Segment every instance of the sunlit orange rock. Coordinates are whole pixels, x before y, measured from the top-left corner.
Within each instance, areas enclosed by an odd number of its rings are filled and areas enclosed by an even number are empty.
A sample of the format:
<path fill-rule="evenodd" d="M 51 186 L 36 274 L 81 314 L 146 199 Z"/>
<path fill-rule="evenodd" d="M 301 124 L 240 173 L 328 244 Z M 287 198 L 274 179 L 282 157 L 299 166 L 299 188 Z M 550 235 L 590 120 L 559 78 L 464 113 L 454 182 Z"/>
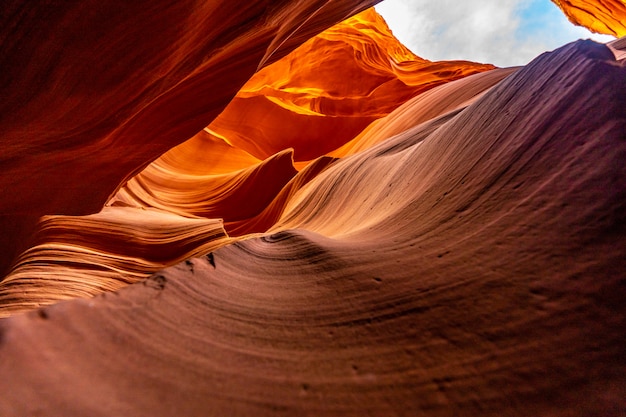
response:
<path fill-rule="evenodd" d="M 0 347 L 0 415 L 301 416 L 618 416 L 625 415 L 624 330 L 626 326 L 626 144 L 624 39 L 607 46 L 582 40 L 542 55 L 523 68 L 499 69 L 469 62 L 433 63 L 414 56 L 391 37 L 380 17 L 370 10 L 315 37 L 318 32 L 374 2 L 343 1 L 181 2 L 167 7 L 157 2 L 121 7 L 88 0 L 77 7 L 6 1 L 1 15 L 2 67 L 0 130 L 7 151 L 0 154 L 0 247 L 5 265 L 19 255 L 0 283 L 0 318 Z M 246 80 L 250 80 L 221 114 L 211 123 Z"/>
<path fill-rule="evenodd" d="M 594 32 L 599 33 L 612 35 L 618 37 L 626 36 L 626 1 L 620 0 L 552 0 L 566 15 L 571 22 L 577 25 L 583 26 Z"/>
<path fill-rule="evenodd" d="M 515 68 L 506 68 L 493 70 L 477 74 L 439 86 L 421 94 L 401 105 L 388 115 L 375 121 L 369 125 L 353 139 L 341 147 L 329 153 L 329 156 L 344 157 L 363 151 L 398 134 L 406 131 L 427 121 L 461 109 L 466 107 L 503 79 L 518 69 Z"/>
<path fill-rule="evenodd" d="M 125 197 L 125 203 L 132 206 L 145 207 L 153 207 L 185 216 L 198 216 L 206 218 L 221 218 L 227 221 L 243 220 L 254 216 L 264 209 L 297 172 L 292 163 L 292 150 L 286 150 L 247 168 L 222 174 L 207 174 L 201 175 L 185 174 L 175 170 L 169 171 L 157 161 L 151 165 L 139 175 L 130 180 L 125 186 L 121 198 Z"/>
<path fill-rule="evenodd" d="M 227 236 L 221 220 L 183 217 L 154 209 L 142 209 L 127 207 L 108 207 L 99 213 L 86 216 L 45 216 L 40 222 L 32 246 L 20 256 L 11 272 L 0 284 L 0 317 L 68 299 L 91 297 L 100 293 L 114 291 L 145 278 L 156 271 L 183 261 L 188 258 L 205 254 L 232 241 Z"/>
<path fill-rule="evenodd" d="M 223 218 L 228 233 L 262 232 L 280 215 L 282 204 L 266 206 L 270 195 L 276 196 L 279 190 L 296 173 L 272 174 L 266 169 L 251 177 L 252 166 L 267 167 L 271 162 L 260 164 L 261 160 L 291 148 L 306 161 L 320 156 L 350 139 L 372 121 L 382 117 L 411 97 L 436 86 L 469 74 L 493 68 L 493 66 L 461 61 L 433 63 L 417 57 L 394 38 L 383 20 L 372 8 L 327 30 L 282 59 L 257 73 L 242 89 L 222 114 L 200 134 L 166 153 L 125 184 L 108 204 L 124 202 L 132 206 L 155 207 L 183 215 Z M 262 209 L 264 222 L 252 219 L 252 211 Z M 293 162 L 298 169 L 304 168 L 307 162 Z M 295 191 L 291 185 L 290 191 L 277 200 L 285 203 L 284 197 Z M 234 193 L 241 196 L 235 200 L 228 196 Z M 309 178 L 313 170 L 309 170 L 302 178 Z M 249 167 L 249 173 L 238 172 Z M 262 192 L 270 192 L 261 198 Z"/>
<path fill-rule="evenodd" d="M 626 68 L 606 46 L 581 40 L 539 57 L 524 68 L 475 75 L 406 103 L 377 124 L 376 130 L 396 134 L 362 151 L 335 161 L 293 194 L 272 230 L 184 261 L 114 293 L 61 303 L 0 321 L 1 415 L 72 415 L 231 416 L 321 415 L 328 416 L 398 415 L 453 416 L 623 416 L 626 385 L 624 358 L 626 241 L 624 112 Z M 411 126 L 409 114 L 427 118 Z"/>
<path fill-rule="evenodd" d="M 0 275 L 4 273 L 11 262 L 28 244 L 27 240 L 40 216 L 57 214 L 82 215 L 98 212 L 120 185 L 170 148 L 190 138 L 210 123 L 223 109 L 254 72 L 280 58 L 317 33 L 374 4 L 376 0 L 319 0 L 234 2 L 229 0 L 205 1 L 149 2 L 141 1 L 124 4 L 91 0 L 65 5 L 8 0 L 3 2 L 0 17 L 0 69 L 0 135 L 2 139 L 0 189 L 6 197 L 0 198 L 0 226 L 4 232 L 0 238 Z"/>
<path fill-rule="evenodd" d="M 286 148 L 293 148 L 295 161 L 311 160 L 337 148 L 353 138 L 371 122 L 388 114 L 400 104 L 433 87 L 471 74 L 493 69 L 492 65 L 461 61 L 432 62 L 418 57 L 401 44 L 391 33 L 383 19 L 372 8 L 325 31 L 305 43 L 283 59 L 261 70 L 246 83 L 226 109 L 209 127 L 237 147 L 243 149 L 260 159 L 264 159 Z"/>

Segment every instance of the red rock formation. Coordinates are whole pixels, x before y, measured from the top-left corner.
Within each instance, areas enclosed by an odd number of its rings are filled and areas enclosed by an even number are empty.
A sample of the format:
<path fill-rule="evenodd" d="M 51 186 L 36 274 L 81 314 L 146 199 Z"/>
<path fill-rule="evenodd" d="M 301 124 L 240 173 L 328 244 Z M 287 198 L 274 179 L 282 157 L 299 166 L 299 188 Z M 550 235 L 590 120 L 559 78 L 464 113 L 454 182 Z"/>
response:
<path fill-rule="evenodd" d="M 596 33 L 608 34 L 618 37 L 626 36 L 626 1 L 622 0 L 552 0 L 566 15 L 571 22 L 577 25 L 585 27 Z"/>
<path fill-rule="evenodd" d="M 287 150 L 247 168 L 223 174 L 184 174 L 176 170 L 169 171 L 163 165 L 156 163 L 152 164 L 138 176 L 130 180 L 123 189 L 128 204 L 145 207 L 155 207 L 185 216 L 198 216 L 206 218 L 222 218 L 227 221 L 244 220 L 258 214 L 277 195 L 296 173 L 292 163 L 292 150 Z"/>
<path fill-rule="evenodd" d="M 626 189 L 624 170 L 626 120 L 622 106 L 626 98 L 625 69 L 605 46 L 583 40 L 542 56 L 472 102 L 414 127 L 363 152 L 338 161 L 301 189 L 271 234 L 243 241 L 165 270 L 147 280 L 109 295 L 63 303 L 0 322 L 3 337 L 0 360 L 3 415 L 24 415 L 52 411 L 65 415 L 359 415 L 612 416 L 623 415 L 625 390 L 623 334 L 626 323 L 625 297 Z"/>
<path fill-rule="evenodd" d="M 192 257 L 201 255 L 234 241 L 227 237 L 221 221 L 217 219 L 187 218 L 153 209 L 141 209 L 126 207 L 109 207 L 97 214 L 85 216 L 46 216 L 41 221 L 32 247 L 23 253 L 10 273 L 0 284 L 0 318 L 22 311 L 68 299 L 93 296 L 106 291 L 114 291 L 144 278 L 154 272 Z"/>
<path fill-rule="evenodd" d="M 499 69 L 454 79 L 488 67 L 466 63 L 427 63 L 392 41 L 378 17 L 368 11 L 289 52 L 340 17 L 358 12 L 365 3 L 300 1 L 256 4 L 185 2 L 166 8 L 153 4 L 130 10 L 92 3 L 68 7 L 5 5 L 0 39 L 7 40 L 2 87 L 8 100 L 0 125 L 7 139 L 0 185 L 10 198 L 2 198 L 4 246 L 24 245 L 27 232 L 35 234 L 0 287 L 0 315 L 15 314 L 0 321 L 0 415 L 349 415 L 616 416 L 625 414 L 624 346 L 626 271 L 626 142 L 626 71 L 621 40 L 609 47 L 582 40 L 541 56 L 523 69 Z M 356 51 L 345 70 L 365 81 L 343 85 L 337 72 L 296 71 L 304 57 L 346 57 L 346 51 Z M 227 109 L 203 131 L 205 127 L 257 68 L 264 67 L 247 83 Z M 23 314 L 14 313 L 63 299 L 94 296 L 60 303 Z M 362 114 L 377 121 L 357 130 Z M 318 117 L 342 120 L 333 130 Z M 287 133 L 304 129 L 306 134 L 292 142 Z M 192 134 L 190 140 L 151 160 Z"/>
<path fill-rule="evenodd" d="M 262 191 L 274 195 L 296 173 L 284 166 L 284 174 L 261 173 L 251 176 L 238 170 L 259 164 L 261 160 L 291 148 L 305 160 L 317 158 L 345 143 L 372 121 L 385 115 L 411 97 L 438 85 L 476 72 L 488 70 L 494 66 L 461 61 L 433 63 L 415 56 L 392 36 L 385 22 L 374 10 L 370 9 L 333 27 L 313 38 L 281 60 L 259 71 L 241 90 L 221 115 L 204 131 L 189 141 L 168 152 L 127 183 L 112 201 L 143 207 L 155 207 L 183 215 L 224 218 L 227 224 L 233 221 L 241 222 L 267 206 L 267 199 L 254 196 Z M 224 154 L 217 165 L 202 155 Z M 226 197 L 233 191 L 240 196 L 236 202 Z M 234 161 L 243 161 L 240 165 L 230 162 L 234 152 L 239 154 Z M 242 175 L 249 179 L 249 186 L 241 186 Z M 263 231 L 267 230 L 247 227 L 246 230 Z M 285 164 L 289 159 L 280 158 Z"/>
<path fill-rule="evenodd" d="M 126 183 L 106 205 L 115 207 L 156 208 L 164 214 L 153 213 L 150 222 L 141 223 L 143 239 L 151 241 L 150 251 L 163 251 L 164 245 L 180 245 L 182 239 L 190 239 L 193 232 L 187 228 L 168 229 L 169 236 L 157 232 L 169 218 L 166 211 L 186 218 L 223 219 L 225 229 L 220 233 L 236 236 L 265 231 L 273 225 L 294 193 L 333 162 L 333 158 L 320 158 L 307 167 L 305 162 L 295 164 L 304 170 L 296 176 L 291 151 L 280 151 L 263 161 L 228 143 L 241 144 L 239 139 L 252 140 L 271 151 L 276 146 L 271 133 L 291 137 L 280 146 L 289 146 L 311 158 L 317 157 L 352 138 L 353 134 L 341 134 L 339 128 L 357 121 L 353 126 L 360 130 L 364 122 L 383 116 L 410 97 L 445 82 L 493 67 L 463 61 L 434 63 L 416 57 L 392 37 L 385 23 L 372 9 L 327 30 L 279 61 L 260 71 L 238 94 L 244 102 L 250 98 L 271 102 L 278 97 L 289 98 L 295 108 L 252 106 L 254 112 L 245 111 L 236 99 L 215 122 L 188 141 L 167 152 Z M 134 251 L 134 217 L 125 221 L 120 218 L 103 230 L 97 222 L 86 222 L 78 218 L 72 227 L 72 218 L 63 218 L 53 230 L 71 229 L 64 233 L 81 237 L 80 242 L 69 246 L 59 241 L 56 234 L 40 230 L 32 244 L 0 286 L 1 315 L 81 295 L 94 295 L 100 291 L 111 290 L 143 278 L 192 254 L 186 245 L 171 256 L 160 255 L 161 262 L 152 262 L 153 253 L 146 251 L 142 257 L 132 256 L 133 262 L 117 262 Z M 486 84 L 475 83 L 455 98 L 457 105 L 486 88 Z M 81 256 L 80 245 L 86 248 L 99 247 L 97 255 L 68 265 L 68 259 Z M 230 241 L 219 238 L 210 243 L 203 231 L 198 229 L 197 241 L 215 248 Z M 114 238 L 107 243 L 108 251 L 102 249 L 102 241 L 114 230 Z M 324 58 L 312 68 L 308 59 L 316 54 Z M 229 123 L 233 128 L 226 132 L 219 127 Z M 486 77 L 492 84 L 503 76 Z M 432 106 L 425 118 L 431 117 L 436 106 Z M 356 79 L 357 83 L 343 83 L 343 79 Z M 327 107 L 325 116 L 315 112 Z M 327 101 L 339 103 L 330 108 Z M 295 136 L 293 131 L 309 133 Z M 378 135 L 380 141 L 387 136 Z"/>
<path fill-rule="evenodd" d="M 445 84 L 421 94 L 400 106 L 386 117 L 377 120 L 372 123 L 352 140 L 341 147 L 328 154 L 337 157 L 343 157 L 360 152 L 409 129 L 429 120 L 469 105 L 505 77 L 516 71 L 516 68 L 506 68 L 489 71 L 466 77 L 466 78 Z"/>
<path fill-rule="evenodd" d="M 91 0 L 61 6 L 53 2 L 27 3 L 9 0 L 3 2 L 0 18 L 0 40 L 3 52 L 0 58 L 0 133 L 2 140 L 0 188 L 8 198 L 0 199 L 0 225 L 5 232 L 0 238 L 0 248 L 5 255 L 0 260 L 0 275 L 27 243 L 26 239 L 40 216 L 55 214 L 82 215 L 98 212 L 107 200 L 123 182 L 166 151 L 194 135 L 212 121 L 256 70 L 280 58 L 317 33 L 374 4 L 376 0 L 330 2 L 321 0 L 233 2 L 184 0 L 173 3 L 137 1 L 132 4 Z"/>
<path fill-rule="evenodd" d="M 384 116 L 409 99 L 435 86 L 475 73 L 493 69 L 493 66 L 463 61 L 431 62 L 416 56 L 393 37 L 385 22 L 374 10 L 370 9 L 331 28 L 311 39 L 283 59 L 259 71 L 245 84 L 222 114 L 211 124 L 210 129 L 224 137 L 232 144 L 262 159 L 266 158 L 286 148 L 294 148 L 296 161 L 311 160 L 337 148 L 353 138 L 371 122 Z"/>

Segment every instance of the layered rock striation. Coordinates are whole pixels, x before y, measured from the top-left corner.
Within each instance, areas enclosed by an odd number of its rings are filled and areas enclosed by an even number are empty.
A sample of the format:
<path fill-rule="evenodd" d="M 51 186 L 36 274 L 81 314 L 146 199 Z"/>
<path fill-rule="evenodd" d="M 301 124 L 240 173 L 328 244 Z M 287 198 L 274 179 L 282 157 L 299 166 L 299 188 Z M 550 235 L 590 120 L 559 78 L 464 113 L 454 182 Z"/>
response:
<path fill-rule="evenodd" d="M 12 267 L 0 284 L 0 326 L 0 415 L 103 415 L 205 416 L 240 415 L 617 416 L 625 414 L 624 333 L 626 326 L 626 202 L 626 71 L 623 40 L 608 46 L 581 40 L 540 56 L 525 67 L 501 69 L 463 61 L 434 63 L 415 56 L 395 40 L 384 23 L 364 2 L 186 2 L 129 6 L 89 3 L 64 7 L 7 3 L 2 16 L 4 110 L 0 122 L 6 151 L 0 156 L 5 264 Z M 604 2 L 609 16 L 618 16 L 620 8 Z M 616 27 L 610 18 L 594 14 L 606 27 Z"/>

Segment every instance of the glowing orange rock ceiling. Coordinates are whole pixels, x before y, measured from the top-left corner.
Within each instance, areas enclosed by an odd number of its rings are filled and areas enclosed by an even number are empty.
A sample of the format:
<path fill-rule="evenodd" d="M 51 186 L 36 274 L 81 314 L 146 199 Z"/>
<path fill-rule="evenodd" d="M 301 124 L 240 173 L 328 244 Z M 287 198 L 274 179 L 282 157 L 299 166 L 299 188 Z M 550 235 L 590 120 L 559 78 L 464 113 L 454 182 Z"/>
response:
<path fill-rule="evenodd" d="M 230 143 L 262 159 L 290 147 L 294 148 L 294 158 L 298 161 L 311 160 L 335 149 L 351 139 L 373 121 L 386 115 L 405 101 L 435 86 L 475 73 L 493 69 L 492 65 L 478 64 L 465 61 L 431 62 L 416 56 L 393 37 L 385 22 L 374 10 L 370 9 L 331 28 L 311 39 L 283 59 L 259 71 L 245 84 L 222 114 L 208 128 L 226 139 Z"/>
<path fill-rule="evenodd" d="M 4 267 L 11 266 L 0 287 L 0 415 L 241 415 L 616 416 L 626 414 L 624 360 L 626 272 L 626 141 L 626 69 L 623 39 L 607 46 L 581 40 L 542 55 L 523 68 L 500 68 L 463 61 L 431 62 L 414 55 L 395 40 L 382 19 L 372 9 L 359 13 L 373 2 L 304 0 L 291 2 L 177 2 L 176 6 L 153 3 L 127 6 L 91 1 L 65 7 L 6 2 L 1 18 L 3 111 L 0 117 L 3 144 L 0 205 Z M 621 9 L 604 2 L 610 13 L 595 16 L 608 27 Z"/>
<path fill-rule="evenodd" d="M 626 36 L 626 1 L 622 0 L 594 0 L 590 1 L 586 0 L 552 0 L 566 15 L 572 23 L 585 27 L 596 33 L 608 34 L 620 37 Z"/>

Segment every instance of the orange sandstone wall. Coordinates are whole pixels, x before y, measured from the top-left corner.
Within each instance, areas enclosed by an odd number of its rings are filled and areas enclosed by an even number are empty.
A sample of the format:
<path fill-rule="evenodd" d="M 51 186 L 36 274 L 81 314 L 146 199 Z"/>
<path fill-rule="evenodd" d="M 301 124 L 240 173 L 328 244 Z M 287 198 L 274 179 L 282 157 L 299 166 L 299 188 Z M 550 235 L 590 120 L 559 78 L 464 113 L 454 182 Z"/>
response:
<path fill-rule="evenodd" d="M 378 132 L 395 132 L 395 136 L 336 162 L 297 191 L 270 232 L 245 239 L 174 265 L 126 288 L 86 300 L 71 300 L 0 321 L 0 415 L 301 416 L 453 416 L 620 416 L 625 414 L 626 380 L 624 360 L 626 237 L 625 113 L 626 69 L 605 46 L 589 41 L 579 41 L 545 54 L 515 73 L 478 74 L 432 89 L 422 101 L 418 96 L 379 121 Z M 108 228 L 116 210 L 135 210 L 141 219 L 141 208 L 111 207 L 99 216 L 81 220 Z M 45 224 L 48 235 L 65 242 L 62 217 Z M 133 249 L 122 251 L 135 255 L 154 242 L 140 230 Z M 197 219 L 162 223 L 161 227 L 185 229 Z M 199 221 L 209 236 L 216 223 Z M 411 127 L 411 117 L 433 117 Z"/>
<path fill-rule="evenodd" d="M 40 215 L 83 215 L 97 212 L 121 184 L 167 150 L 193 136 L 217 116 L 254 72 L 285 55 L 315 34 L 375 4 L 376 0 L 343 0 L 330 2 L 319 0 L 235 2 L 230 0 L 204 1 L 186 0 L 174 2 L 154 1 L 119 2 L 90 0 L 60 4 L 52 1 L 29 2 L 3 1 L 0 17 L 0 69 L 0 134 L 2 141 L 0 187 L 4 194 L 0 201 L 0 225 L 4 232 L 0 239 L 0 271 L 4 271 L 17 254 L 26 248 L 26 241 Z"/>
<path fill-rule="evenodd" d="M 384 21 L 372 8 L 334 26 L 308 41 L 282 59 L 256 73 L 242 88 L 234 99 L 211 125 L 188 141 L 169 151 L 125 184 L 109 204 L 125 204 L 144 207 L 155 207 L 183 215 L 224 218 L 228 231 L 235 221 L 239 230 L 265 231 L 258 222 L 254 228 L 242 227 L 245 220 L 266 209 L 268 202 L 296 173 L 289 171 L 292 158 L 299 169 L 306 166 L 308 160 L 318 158 L 351 140 L 371 122 L 384 116 L 410 98 L 439 85 L 475 73 L 493 69 L 492 65 L 480 64 L 464 61 L 431 62 L 417 57 L 395 39 Z M 280 161 L 284 164 L 281 173 L 266 169 Z M 239 199 L 228 198 L 234 193 L 241 195 Z M 293 149 L 287 158 L 284 149 Z M 273 158 L 281 152 L 285 158 Z M 266 168 L 252 169 L 253 165 Z"/>
<path fill-rule="evenodd" d="M 374 2 L 302 1 L 137 3 L 89 2 L 61 7 L 58 2 L 5 2 L 1 13 L 2 67 L 0 206 L 4 263 L 21 253 L 0 286 L 0 317 L 0 352 L 0 415 L 300 416 L 426 415 L 431 416 L 625 416 L 624 344 L 626 281 L 626 142 L 626 69 L 623 59 L 603 45 L 581 40 L 540 56 L 522 69 L 498 69 L 468 62 L 432 63 L 416 57 L 392 39 L 380 18 L 370 10 L 314 38 L 315 34 Z"/>
<path fill-rule="evenodd" d="M 350 140 L 371 122 L 386 115 L 407 100 L 433 87 L 471 74 L 493 69 L 493 65 L 461 61 L 432 62 L 414 55 L 394 37 L 383 19 L 372 8 L 332 27 L 308 41 L 281 60 L 259 71 L 245 84 L 222 114 L 209 126 L 210 130 L 225 138 L 232 144 L 262 159 L 289 147 L 294 148 L 295 161 L 311 160 L 337 148 Z"/>
<path fill-rule="evenodd" d="M 598 33 L 613 35 L 619 37 L 626 36 L 626 1 L 622 0 L 587 0 L 583 1 L 579 0 L 551 0 L 564 12 L 571 22 L 577 25 L 586 27 L 592 31 Z"/>

